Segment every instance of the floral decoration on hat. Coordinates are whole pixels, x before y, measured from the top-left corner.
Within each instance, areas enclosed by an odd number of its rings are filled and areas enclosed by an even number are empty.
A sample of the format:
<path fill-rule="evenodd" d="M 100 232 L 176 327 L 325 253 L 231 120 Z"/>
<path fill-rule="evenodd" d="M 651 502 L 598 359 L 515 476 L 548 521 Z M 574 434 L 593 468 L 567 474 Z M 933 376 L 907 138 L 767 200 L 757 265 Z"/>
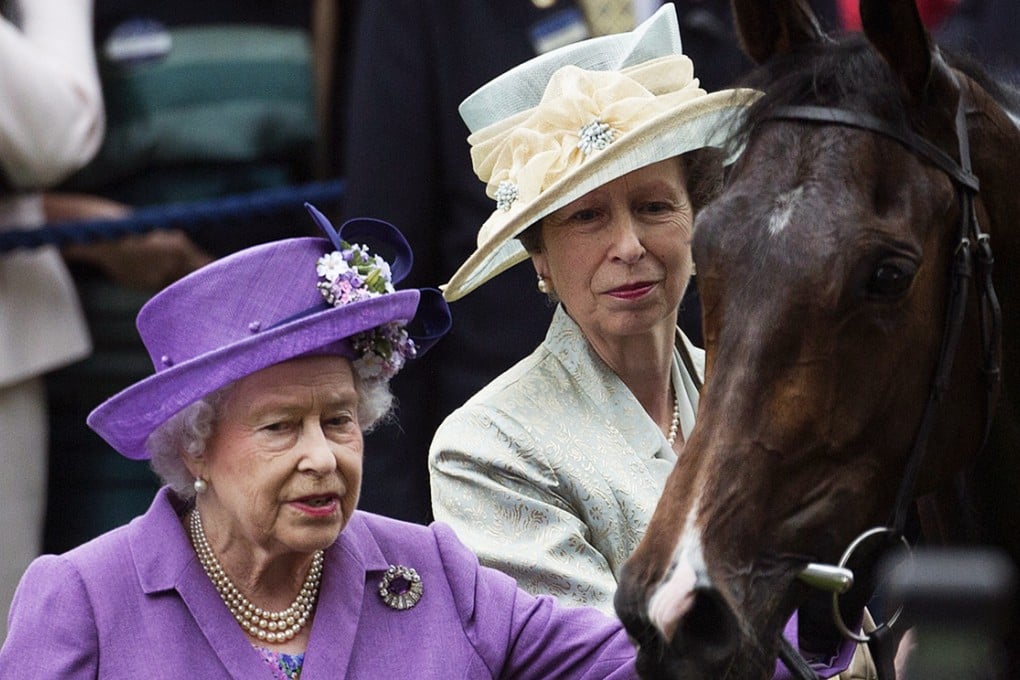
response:
<path fill-rule="evenodd" d="M 595 151 L 605 150 L 614 140 L 617 134 L 616 130 L 599 119 L 595 119 L 582 127 L 579 133 L 579 138 L 577 146 L 586 156 Z"/>
<path fill-rule="evenodd" d="M 322 280 L 316 285 L 327 303 L 337 307 L 395 292 L 389 263 L 379 255 L 371 253 L 367 246 L 340 240 L 340 249 L 325 254 L 316 262 L 316 272 Z M 401 370 L 407 360 L 417 357 L 417 347 L 400 322 L 390 322 L 352 336 L 349 341 L 359 356 L 352 364 L 362 378 L 388 380 Z"/>
<path fill-rule="evenodd" d="M 496 125 L 473 134 L 469 138 L 475 171 L 487 183 L 490 196 L 505 204 L 506 185 L 511 182 L 516 188 L 514 199 L 533 200 L 561 178 L 569 175 L 597 152 L 603 151 L 624 135 L 671 110 L 705 96 L 706 92 L 693 75 L 693 65 L 686 55 L 670 55 L 621 71 L 590 71 L 574 66 L 566 66 L 554 73 L 538 105 Z"/>
<path fill-rule="evenodd" d="M 500 183 L 494 195 L 497 205 L 497 209 L 508 212 L 518 197 L 518 190 L 516 185 L 512 182 L 504 179 Z"/>

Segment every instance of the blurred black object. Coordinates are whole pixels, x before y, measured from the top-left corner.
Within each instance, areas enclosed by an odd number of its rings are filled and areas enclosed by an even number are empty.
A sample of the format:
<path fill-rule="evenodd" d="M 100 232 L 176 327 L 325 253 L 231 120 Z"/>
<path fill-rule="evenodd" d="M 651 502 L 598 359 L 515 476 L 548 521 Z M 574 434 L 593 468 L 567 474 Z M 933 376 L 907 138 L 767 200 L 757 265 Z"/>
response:
<path fill-rule="evenodd" d="M 887 566 L 890 574 L 888 595 L 891 606 L 903 605 L 901 624 L 911 628 L 905 643 L 911 645 L 904 667 L 902 680 L 986 680 L 1005 678 L 1005 631 L 1010 620 L 1016 613 L 1017 570 L 1009 558 L 999 551 L 976 549 L 925 548 L 916 550 L 912 557 Z"/>

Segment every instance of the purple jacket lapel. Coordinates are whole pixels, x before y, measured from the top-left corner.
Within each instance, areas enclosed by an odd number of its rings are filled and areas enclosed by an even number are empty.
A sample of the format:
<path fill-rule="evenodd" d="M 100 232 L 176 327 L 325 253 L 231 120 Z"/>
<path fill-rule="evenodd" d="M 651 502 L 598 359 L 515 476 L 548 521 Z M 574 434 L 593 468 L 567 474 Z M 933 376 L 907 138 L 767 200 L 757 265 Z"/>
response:
<path fill-rule="evenodd" d="M 240 627 L 235 621 L 201 566 L 184 529 L 171 500 L 158 498 L 142 521 L 134 523 L 135 528 L 130 537 L 131 548 L 141 587 L 147 595 L 169 590 L 176 590 L 190 611 L 207 642 L 232 677 L 242 680 L 258 677 L 266 672 L 264 663 Z M 168 496 L 170 492 L 165 488 L 159 492 L 161 496 Z"/>
<path fill-rule="evenodd" d="M 302 674 L 308 677 L 343 677 L 350 665 L 359 627 L 370 622 L 361 620 L 366 588 L 374 588 L 376 584 L 368 582 L 368 572 L 385 570 L 388 564 L 359 513 L 355 515 L 334 545 L 327 551 L 319 602 Z"/>

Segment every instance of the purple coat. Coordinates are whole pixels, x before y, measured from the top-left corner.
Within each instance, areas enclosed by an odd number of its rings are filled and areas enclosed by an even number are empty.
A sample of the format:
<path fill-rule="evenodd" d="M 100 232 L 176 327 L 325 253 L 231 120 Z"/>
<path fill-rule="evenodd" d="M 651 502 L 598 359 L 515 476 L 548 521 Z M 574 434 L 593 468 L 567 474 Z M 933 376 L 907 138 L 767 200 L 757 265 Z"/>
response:
<path fill-rule="evenodd" d="M 581 678 L 596 680 L 634 677 L 634 650 L 618 622 L 591 609 L 562 609 L 549 598 L 528 595 L 503 573 L 483 567 L 444 524 L 427 527 L 358 512 L 326 554 L 321 590 L 302 673 L 303 680 L 326 678 L 368 679 Z M 167 489 L 163 489 L 145 515 L 63 555 L 38 557 L 25 573 L 11 608 L 8 636 L 0 652 L 0 678 L 234 678 L 246 680 L 271 677 L 266 665 L 230 614 L 197 560 Z M 376 589 L 390 563 L 416 568 L 425 589 L 421 600 L 413 609 L 398 611 L 384 604 Z"/>

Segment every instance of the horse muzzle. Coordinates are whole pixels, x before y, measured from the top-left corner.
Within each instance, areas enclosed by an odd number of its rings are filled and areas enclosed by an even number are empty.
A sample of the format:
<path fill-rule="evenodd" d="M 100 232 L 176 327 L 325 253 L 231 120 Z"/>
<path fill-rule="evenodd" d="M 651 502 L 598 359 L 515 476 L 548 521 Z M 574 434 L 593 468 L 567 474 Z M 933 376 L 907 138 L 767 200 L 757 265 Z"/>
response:
<path fill-rule="evenodd" d="M 731 679 L 750 680 L 771 678 L 774 669 L 756 641 L 744 632 L 745 627 L 721 591 L 703 574 L 697 574 L 692 590 L 683 594 L 682 603 L 671 608 L 662 606 L 660 591 L 638 593 L 623 580 L 616 599 L 617 612 L 638 648 L 637 670 L 641 678 L 661 680 L 712 680 Z M 663 618 L 665 611 L 671 611 L 676 615 Z"/>

